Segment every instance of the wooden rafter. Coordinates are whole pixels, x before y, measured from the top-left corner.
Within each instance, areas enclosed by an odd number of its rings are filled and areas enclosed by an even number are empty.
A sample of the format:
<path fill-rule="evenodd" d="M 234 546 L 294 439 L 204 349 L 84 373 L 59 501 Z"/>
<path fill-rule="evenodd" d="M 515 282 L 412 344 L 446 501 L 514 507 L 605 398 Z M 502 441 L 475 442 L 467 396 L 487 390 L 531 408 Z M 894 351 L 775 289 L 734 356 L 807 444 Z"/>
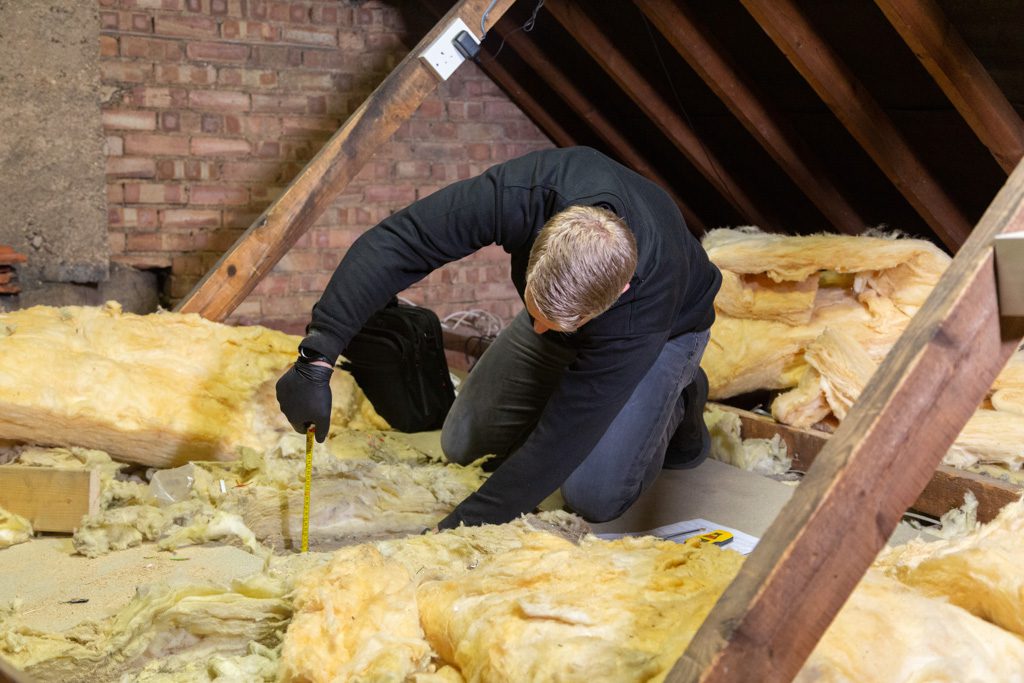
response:
<path fill-rule="evenodd" d="M 999 232 L 1024 231 L 1024 161 L 1014 171 L 922 306 L 813 465 L 802 483 L 724 593 L 666 680 L 711 682 L 792 679 L 905 512 L 914 501 L 1024 335 L 1024 318 L 1000 318 L 992 241 Z"/>
<path fill-rule="evenodd" d="M 838 56 L 818 34 L 792 0 L 741 0 L 742 4 L 865 150 L 943 242 L 954 252 L 970 234 L 970 224 L 911 148 L 885 112 Z"/>
<path fill-rule="evenodd" d="M 1024 122 L 955 28 L 948 20 L 935 0 L 875 0 L 878 6 L 980 139 L 1007 173 L 1011 172 L 1024 155 Z"/>
<path fill-rule="evenodd" d="M 821 212 L 839 231 L 849 234 L 860 234 L 867 224 L 837 189 L 813 154 L 795 132 L 739 74 L 723 51 L 685 5 L 657 0 L 634 0 L 641 10 L 701 78 Z"/>
<path fill-rule="evenodd" d="M 482 13 L 491 5 L 491 0 L 460 0 L 399 64 L 347 120 L 299 175 L 228 251 L 179 305 L 177 311 L 198 313 L 212 320 L 222 320 L 230 314 L 327 208 L 378 149 L 411 116 L 439 82 L 437 75 L 419 59 L 419 54 L 456 18 L 460 18 L 470 27 L 480 27 Z M 515 0 L 498 0 L 489 11 L 488 20 L 495 23 Z"/>
<path fill-rule="evenodd" d="M 630 61 L 587 13 L 574 0 L 549 0 L 546 6 L 554 16 L 603 69 L 720 194 L 728 202 L 736 209 L 745 220 L 766 230 L 778 229 L 728 171 L 726 165 L 703 144 L 695 132 L 665 100 L 647 79 Z"/>
<path fill-rule="evenodd" d="M 580 118 L 584 120 L 609 147 L 611 151 L 635 171 L 657 183 L 669 193 L 679 208 L 691 231 L 701 235 L 706 229 L 706 225 L 673 189 L 673 185 L 665 180 L 646 160 L 640 153 L 573 83 L 572 79 L 546 57 L 531 41 L 520 32 L 505 30 L 504 26 L 500 25 L 495 28 L 495 32 L 506 41 L 506 49 L 510 48 L 553 90 L 559 95 Z"/>

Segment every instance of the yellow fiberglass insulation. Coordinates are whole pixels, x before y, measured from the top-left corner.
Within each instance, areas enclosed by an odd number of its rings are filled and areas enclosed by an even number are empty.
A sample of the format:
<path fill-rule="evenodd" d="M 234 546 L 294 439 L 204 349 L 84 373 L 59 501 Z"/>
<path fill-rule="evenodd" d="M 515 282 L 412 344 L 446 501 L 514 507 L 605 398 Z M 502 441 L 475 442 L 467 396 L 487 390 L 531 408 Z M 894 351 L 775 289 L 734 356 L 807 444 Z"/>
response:
<path fill-rule="evenodd" d="M 28 520 L 21 516 L 6 510 L 0 506 L 0 549 L 6 548 L 19 543 L 25 542 L 31 539 L 33 534 L 33 529 L 31 524 Z"/>
<path fill-rule="evenodd" d="M 842 421 L 878 366 L 854 340 L 830 328 L 805 348 L 804 357 L 808 367 L 796 388 L 777 397 L 772 405 L 773 416 L 780 422 L 800 427 L 809 427 L 830 415 Z M 1017 392 L 1015 370 L 1022 354 L 1018 352 L 995 385 L 1004 387 L 991 396 L 994 409 L 979 408 L 967 422 L 944 458 L 945 464 L 961 468 L 970 467 L 978 463 L 999 464 L 1015 470 L 1024 465 L 1024 405 L 1014 401 Z"/>
<path fill-rule="evenodd" d="M 329 556 L 316 553 L 271 558 L 265 572 L 227 587 L 197 586 L 147 590 L 114 617 L 58 635 L 20 627 L 11 614 L 0 630 L 0 654 L 44 682 L 111 680 L 171 683 L 248 680 L 314 683 L 321 681 L 514 682 L 544 680 L 601 682 L 662 681 L 720 594 L 739 570 L 742 556 L 716 547 L 692 548 L 649 537 L 606 542 L 587 535 L 577 545 L 532 527 L 528 518 L 507 525 L 476 527 L 346 547 Z M 1017 569 L 1024 544 L 1024 503 L 1008 506 L 998 520 L 957 540 L 915 545 L 883 554 L 849 598 L 798 676 L 798 681 L 882 681 L 896 683 L 1024 680 L 1024 643 L 1015 633 L 1020 591 Z M 967 554 L 969 560 L 950 562 L 942 572 L 924 573 L 928 566 Z M 961 583 L 971 587 L 972 599 L 960 606 Z M 994 557 L 971 554 L 988 548 Z"/>
<path fill-rule="evenodd" d="M 951 260 L 929 241 L 866 235 L 857 237 L 841 235 L 788 236 L 764 233 L 752 228 L 711 230 L 702 242 L 711 260 L 723 271 L 723 286 L 715 302 L 717 317 L 702 365 L 709 375 L 711 398 L 720 399 L 759 389 L 783 389 L 797 386 L 807 366 L 803 356 L 804 349 L 829 326 L 856 340 L 874 361 L 880 361 L 895 342 Z"/>
<path fill-rule="evenodd" d="M 927 596 L 947 601 L 1024 639 L 1024 573 L 1020 570 L 1024 563 L 1024 500 L 1006 505 L 993 521 L 964 536 L 927 543 L 915 541 L 883 553 L 877 564 L 905 584 Z"/>
<path fill-rule="evenodd" d="M 560 537 L 519 527 L 486 527 L 341 550 L 329 563 L 302 576 L 297 583 L 294 615 L 282 648 L 283 681 L 404 680 L 446 668 L 454 680 L 509 681 L 554 680 L 657 681 L 667 673 L 741 563 L 741 555 L 713 547 L 698 549 L 650 538 L 603 541 L 588 536 L 578 546 Z"/>
<path fill-rule="evenodd" d="M 239 447 L 265 448 L 291 429 L 275 404 L 274 382 L 294 359 L 299 338 L 261 327 L 236 327 L 210 322 L 194 314 L 159 313 L 141 316 L 122 312 L 120 306 L 112 302 L 102 307 L 34 307 L 0 315 L 0 357 L 4 358 L 0 379 L 0 439 L 37 444 L 96 448 L 118 459 L 166 468 L 192 460 L 224 460 L 237 458 Z M 334 377 L 334 426 L 386 426 L 365 400 L 349 374 L 338 371 Z M 40 381 L 38 358 L 46 356 L 46 381 Z"/>
<path fill-rule="evenodd" d="M 214 540 L 235 542 L 262 556 L 274 549 L 294 548 L 301 534 L 305 461 L 303 436 L 295 433 L 281 436 L 276 446 L 264 452 L 244 448 L 241 459 L 227 463 L 198 461 L 176 469 L 157 472 L 151 484 L 118 479 L 121 466 L 100 451 L 77 448 L 16 447 L 7 451 L 16 464 L 41 467 L 89 468 L 101 470 L 100 513 L 85 517 L 72 538 L 75 551 L 90 558 L 155 540 L 163 550 Z M 314 548 L 322 544 L 348 544 L 415 533 L 435 525 L 481 484 L 486 476 L 478 465 L 462 466 L 442 461 L 439 456 L 421 451 L 394 432 L 362 430 L 333 430 L 324 444 L 314 444 L 312 498 L 317 504 L 311 509 L 309 537 Z M 173 495 L 155 484 L 167 477 L 188 482 Z"/>

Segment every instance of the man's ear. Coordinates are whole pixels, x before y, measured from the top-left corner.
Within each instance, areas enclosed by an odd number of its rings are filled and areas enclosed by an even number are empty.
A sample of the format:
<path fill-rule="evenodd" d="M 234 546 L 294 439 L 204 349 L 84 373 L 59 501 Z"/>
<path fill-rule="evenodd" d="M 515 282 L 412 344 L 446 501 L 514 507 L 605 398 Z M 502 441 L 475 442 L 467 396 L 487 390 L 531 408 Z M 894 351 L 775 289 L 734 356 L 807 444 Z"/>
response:
<path fill-rule="evenodd" d="M 623 288 L 621 293 L 625 293 L 630 287 L 630 283 L 628 281 Z"/>

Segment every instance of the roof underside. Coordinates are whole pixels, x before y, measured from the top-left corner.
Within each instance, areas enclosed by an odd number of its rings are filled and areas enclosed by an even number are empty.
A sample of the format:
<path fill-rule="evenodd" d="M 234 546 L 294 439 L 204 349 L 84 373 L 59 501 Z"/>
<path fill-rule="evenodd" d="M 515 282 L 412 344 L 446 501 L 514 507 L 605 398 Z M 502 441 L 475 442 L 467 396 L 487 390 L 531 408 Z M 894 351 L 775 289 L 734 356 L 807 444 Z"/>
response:
<path fill-rule="evenodd" d="M 1015 146 L 1024 136 L 1020 116 L 1024 109 L 1024 4 L 1015 0 L 877 0 L 742 0 L 546 0 L 531 31 L 522 30 L 538 0 L 519 0 L 488 34 L 480 61 L 486 71 L 556 143 L 592 145 L 667 186 L 698 228 L 751 224 L 791 234 L 883 226 L 932 240 L 951 249 L 962 243 L 964 229 L 975 224 L 1008 175 L 992 147 L 1020 158 Z M 1019 128 L 985 146 L 968 110 L 957 106 L 925 63 L 946 61 L 961 70 L 965 53 L 995 84 L 970 106 L 987 108 L 1001 90 L 1004 119 Z M 967 48 L 938 56 L 917 45 L 925 60 L 916 57 L 906 30 L 897 31 L 893 12 L 917 12 L 920 3 L 924 18 L 944 22 L 941 45 Z M 749 95 L 745 101 L 713 65 L 726 64 Z M 453 4 L 450 0 L 424 0 L 433 21 Z M 852 88 L 835 95 L 845 75 Z M 814 49 L 813 40 L 821 40 L 826 50 Z"/>

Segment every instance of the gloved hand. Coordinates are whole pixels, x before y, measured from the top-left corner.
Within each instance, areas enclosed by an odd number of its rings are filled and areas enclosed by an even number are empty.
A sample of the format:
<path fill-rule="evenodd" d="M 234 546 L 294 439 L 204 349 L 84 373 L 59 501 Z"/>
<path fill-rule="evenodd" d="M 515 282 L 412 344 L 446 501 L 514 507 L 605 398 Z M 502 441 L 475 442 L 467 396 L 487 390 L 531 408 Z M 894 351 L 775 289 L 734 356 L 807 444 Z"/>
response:
<path fill-rule="evenodd" d="M 334 368 L 308 362 L 300 358 L 276 383 L 276 395 L 280 408 L 296 431 L 305 434 L 310 424 L 315 424 L 315 440 L 321 443 L 325 441 L 329 430 L 332 404 L 332 396 L 329 382 Z"/>

